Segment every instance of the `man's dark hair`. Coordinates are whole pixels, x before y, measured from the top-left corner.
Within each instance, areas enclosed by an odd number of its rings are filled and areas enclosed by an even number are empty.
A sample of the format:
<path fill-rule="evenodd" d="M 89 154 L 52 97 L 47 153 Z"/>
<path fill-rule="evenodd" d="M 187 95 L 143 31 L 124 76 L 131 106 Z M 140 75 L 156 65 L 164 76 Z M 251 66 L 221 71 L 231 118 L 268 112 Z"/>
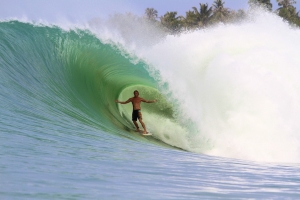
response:
<path fill-rule="evenodd" d="M 133 93 L 137 92 L 139 94 L 138 90 L 135 90 Z"/>

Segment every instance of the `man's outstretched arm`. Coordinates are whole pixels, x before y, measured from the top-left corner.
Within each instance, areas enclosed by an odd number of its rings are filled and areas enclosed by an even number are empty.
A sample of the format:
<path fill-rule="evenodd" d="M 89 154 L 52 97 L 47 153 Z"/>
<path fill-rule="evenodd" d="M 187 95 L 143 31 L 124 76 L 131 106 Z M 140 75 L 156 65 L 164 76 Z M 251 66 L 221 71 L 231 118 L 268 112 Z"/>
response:
<path fill-rule="evenodd" d="M 156 98 L 155 100 L 147 100 L 143 99 L 140 101 L 147 103 L 153 103 L 157 102 Z"/>
<path fill-rule="evenodd" d="M 129 103 L 130 101 L 131 103 L 131 98 L 129 99 L 128 100 L 123 102 L 118 100 L 115 100 L 116 103 L 125 104 Z"/>

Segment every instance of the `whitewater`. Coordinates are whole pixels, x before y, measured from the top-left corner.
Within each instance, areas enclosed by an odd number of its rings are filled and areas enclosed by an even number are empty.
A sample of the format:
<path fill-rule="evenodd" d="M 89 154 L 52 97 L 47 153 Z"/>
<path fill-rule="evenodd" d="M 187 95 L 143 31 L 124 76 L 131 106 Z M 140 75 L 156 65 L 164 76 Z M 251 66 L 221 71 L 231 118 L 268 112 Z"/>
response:
<path fill-rule="evenodd" d="M 153 24 L 139 21 L 128 15 L 117 15 L 109 20 L 94 19 L 83 23 L 50 23 L 45 20 L 37 22 L 26 19 L 3 19 L 0 23 L 0 159 L 0 199 L 235 199 L 248 198 L 293 199 L 299 197 L 300 176 L 299 172 L 300 152 L 300 76 L 299 63 L 300 29 L 290 25 L 274 14 L 259 10 L 249 12 L 245 20 L 231 24 L 219 24 L 205 29 L 186 32 L 176 35 L 169 35 Z M 140 95 L 146 99 L 158 99 L 156 104 L 142 104 L 143 120 L 154 137 L 144 137 L 133 131 L 134 127 L 131 121 L 132 106 L 116 104 L 115 99 L 128 100 L 136 89 L 140 91 Z"/>

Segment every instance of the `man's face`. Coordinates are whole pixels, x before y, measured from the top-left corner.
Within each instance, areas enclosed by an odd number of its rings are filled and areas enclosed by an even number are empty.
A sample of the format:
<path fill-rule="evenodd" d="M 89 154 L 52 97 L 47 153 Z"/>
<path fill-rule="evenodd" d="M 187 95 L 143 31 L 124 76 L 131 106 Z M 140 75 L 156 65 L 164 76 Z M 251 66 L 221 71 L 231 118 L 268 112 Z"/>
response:
<path fill-rule="evenodd" d="M 136 97 L 140 94 L 136 91 L 134 93 L 135 98 Z"/>

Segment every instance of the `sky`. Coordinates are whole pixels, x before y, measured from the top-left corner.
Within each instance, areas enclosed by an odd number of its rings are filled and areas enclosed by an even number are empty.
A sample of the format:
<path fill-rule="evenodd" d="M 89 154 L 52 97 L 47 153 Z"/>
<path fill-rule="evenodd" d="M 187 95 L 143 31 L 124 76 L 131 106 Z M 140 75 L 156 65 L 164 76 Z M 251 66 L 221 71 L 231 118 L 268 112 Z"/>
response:
<path fill-rule="evenodd" d="M 193 7 L 199 8 L 199 3 L 207 3 L 211 6 L 215 0 L 0 0 L 0 19 L 15 18 L 25 17 L 32 20 L 37 20 L 41 19 L 48 20 L 52 20 L 67 19 L 73 21 L 78 21 L 87 20 L 98 17 L 104 18 L 115 13 L 120 13 L 131 12 L 138 15 L 143 15 L 146 8 L 153 8 L 157 10 L 160 17 L 168 11 L 177 11 L 179 15 L 185 15 L 185 12 L 189 10 Z M 225 4 L 225 7 L 235 10 L 248 8 L 248 0 L 224 0 Z M 276 0 L 271 0 L 274 9 L 278 8 Z M 300 0 L 298 0 L 296 6 L 298 12 L 300 9 Z"/>

